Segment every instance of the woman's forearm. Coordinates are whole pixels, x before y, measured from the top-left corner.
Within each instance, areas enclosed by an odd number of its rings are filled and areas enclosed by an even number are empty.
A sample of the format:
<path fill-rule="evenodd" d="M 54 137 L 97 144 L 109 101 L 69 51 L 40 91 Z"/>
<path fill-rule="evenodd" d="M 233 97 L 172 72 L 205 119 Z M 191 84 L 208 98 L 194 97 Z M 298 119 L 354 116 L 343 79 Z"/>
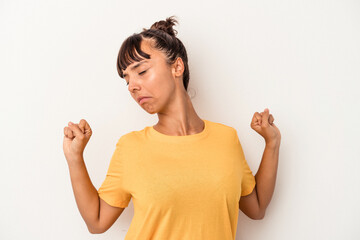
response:
<path fill-rule="evenodd" d="M 265 213 L 265 211 L 270 202 L 274 191 L 276 179 L 278 164 L 280 141 L 275 141 L 277 142 L 266 143 L 265 149 L 262 158 L 259 168 L 255 176 L 257 192 L 260 209 Z"/>
<path fill-rule="evenodd" d="M 96 189 L 93 185 L 88 174 L 83 157 L 79 157 L 79 161 L 74 161 L 68 162 L 69 169 L 73 190 L 78 208 L 82 217 L 84 220 L 90 232 L 96 231 L 96 227 L 98 222 L 99 216 L 99 197 Z"/>

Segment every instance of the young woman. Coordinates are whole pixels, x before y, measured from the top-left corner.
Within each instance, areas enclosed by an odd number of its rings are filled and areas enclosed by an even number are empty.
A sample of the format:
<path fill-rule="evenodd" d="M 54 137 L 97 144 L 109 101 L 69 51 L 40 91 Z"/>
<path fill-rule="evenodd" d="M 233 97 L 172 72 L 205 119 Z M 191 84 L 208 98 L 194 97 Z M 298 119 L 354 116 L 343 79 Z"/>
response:
<path fill-rule="evenodd" d="M 141 108 L 151 114 L 156 113 L 160 121 L 155 125 L 146 127 L 139 131 L 132 131 L 119 138 L 104 181 L 98 190 L 93 186 L 87 172 L 83 157 L 83 151 L 92 134 L 89 124 L 83 119 L 77 124 L 70 123 L 64 130 L 64 152 L 68 163 L 74 193 L 79 210 L 91 233 L 102 233 L 111 227 L 132 199 L 134 206 L 134 217 L 125 238 L 126 240 L 169 239 L 220 240 L 235 239 L 239 209 L 252 219 L 262 219 L 273 194 L 276 176 L 281 135 L 274 123 L 274 119 L 267 108 L 263 113 L 255 112 L 250 126 L 265 139 L 266 145 L 262 160 L 257 175 L 253 175 L 246 161 L 236 130 L 232 127 L 219 123 L 200 118 L 194 108 L 187 92 L 189 80 L 189 71 L 187 55 L 184 45 L 177 37 L 172 27 L 178 22 L 173 17 L 154 23 L 150 29 L 144 29 L 140 34 L 134 34 L 126 39 L 120 49 L 117 62 L 118 74 L 125 80 L 131 95 Z"/>

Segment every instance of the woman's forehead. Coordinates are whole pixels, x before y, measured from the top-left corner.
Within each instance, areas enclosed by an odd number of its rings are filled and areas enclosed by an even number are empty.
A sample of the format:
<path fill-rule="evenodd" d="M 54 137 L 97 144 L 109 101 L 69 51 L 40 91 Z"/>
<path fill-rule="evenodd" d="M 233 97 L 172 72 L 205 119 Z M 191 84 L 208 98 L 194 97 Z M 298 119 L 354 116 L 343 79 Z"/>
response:
<path fill-rule="evenodd" d="M 147 59 L 145 60 L 137 61 L 130 64 L 127 68 L 127 70 L 128 68 L 130 72 L 135 70 L 140 67 L 140 66 L 145 65 L 151 62 L 152 59 Z M 125 76 L 126 74 L 125 70 L 124 72 L 123 72 Z"/>

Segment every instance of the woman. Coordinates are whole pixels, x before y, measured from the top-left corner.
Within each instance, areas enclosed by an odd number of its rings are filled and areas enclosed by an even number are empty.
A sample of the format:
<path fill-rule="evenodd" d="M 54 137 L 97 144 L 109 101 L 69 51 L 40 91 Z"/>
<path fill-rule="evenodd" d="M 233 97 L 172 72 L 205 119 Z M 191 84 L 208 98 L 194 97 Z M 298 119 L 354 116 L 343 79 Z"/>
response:
<path fill-rule="evenodd" d="M 202 239 L 213 240 L 235 239 L 239 209 L 252 219 L 262 219 L 274 191 L 280 142 L 280 132 L 273 122 L 273 118 L 268 109 L 261 113 L 255 112 L 250 126 L 265 138 L 266 146 L 261 164 L 255 177 L 246 161 L 236 130 L 229 126 L 199 118 L 187 93 L 189 78 L 189 70 L 186 50 L 172 28 L 177 22 L 172 16 L 163 21 L 155 22 L 150 29 L 145 29 L 139 34 L 134 34 L 125 40 L 119 51 L 117 66 L 120 77 L 125 79 L 130 94 L 145 111 L 151 114 L 157 113 L 159 120 L 156 125 L 146 127 L 139 131 L 133 131 L 121 136 L 116 145 L 115 151 L 111 159 L 106 177 L 98 191 L 92 184 L 87 173 L 83 157 L 83 151 L 92 134 L 89 124 L 83 119 L 77 124 L 70 124 L 64 128 L 64 151 L 69 167 L 73 189 L 79 210 L 91 233 L 102 233 L 111 227 L 132 199 L 134 204 L 134 216 L 125 239 Z"/>

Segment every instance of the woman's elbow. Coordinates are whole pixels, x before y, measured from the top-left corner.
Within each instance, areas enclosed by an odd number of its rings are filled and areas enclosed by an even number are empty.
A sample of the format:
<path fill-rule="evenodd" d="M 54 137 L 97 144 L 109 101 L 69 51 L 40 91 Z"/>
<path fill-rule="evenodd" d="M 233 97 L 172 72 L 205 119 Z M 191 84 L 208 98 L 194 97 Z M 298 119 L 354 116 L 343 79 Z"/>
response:
<path fill-rule="evenodd" d="M 259 211 L 257 215 L 250 217 L 251 219 L 256 220 L 262 220 L 265 216 L 265 211 Z"/>

